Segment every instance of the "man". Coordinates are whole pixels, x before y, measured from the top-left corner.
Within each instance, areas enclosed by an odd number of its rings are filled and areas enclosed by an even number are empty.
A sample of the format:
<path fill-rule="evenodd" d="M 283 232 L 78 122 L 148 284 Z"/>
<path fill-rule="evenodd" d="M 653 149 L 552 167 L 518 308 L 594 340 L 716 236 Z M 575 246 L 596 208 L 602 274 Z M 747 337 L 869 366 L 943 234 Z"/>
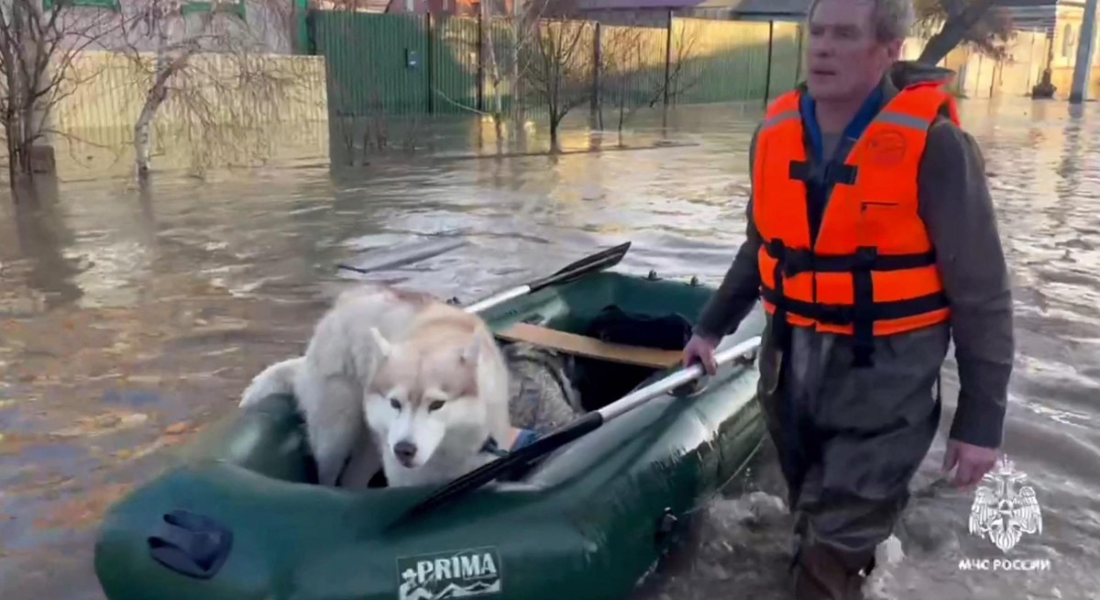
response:
<path fill-rule="evenodd" d="M 980 154 L 972 138 L 959 129 L 953 99 L 943 88 L 951 71 L 897 60 L 913 14 L 909 0 L 814 0 L 809 9 L 808 80 L 795 91 L 776 99 L 754 137 L 750 159 L 753 189 L 748 208 L 747 238 L 683 352 L 685 363 L 699 361 L 713 373 L 713 351 L 721 337 L 733 331 L 761 295 L 769 317 L 760 359 L 761 377 L 759 393 L 770 435 L 777 446 L 795 520 L 796 545 L 791 562 L 796 599 L 858 598 L 863 578 L 873 566 L 875 546 L 888 538 L 909 497 L 907 487 L 934 439 L 940 415 L 939 374 L 953 336 L 961 386 L 943 465 L 957 487 L 973 487 L 994 464 L 1001 437 L 1014 348 L 1010 285 Z"/>

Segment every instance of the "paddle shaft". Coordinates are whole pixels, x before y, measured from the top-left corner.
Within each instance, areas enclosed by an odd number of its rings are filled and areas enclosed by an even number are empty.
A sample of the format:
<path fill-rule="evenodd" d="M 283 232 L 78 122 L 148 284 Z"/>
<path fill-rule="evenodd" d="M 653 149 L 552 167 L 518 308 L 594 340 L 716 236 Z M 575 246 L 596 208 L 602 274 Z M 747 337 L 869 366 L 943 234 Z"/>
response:
<path fill-rule="evenodd" d="M 701 364 L 693 364 L 688 367 L 677 371 L 654 383 L 632 392 L 620 399 L 596 411 L 602 418 L 602 422 L 607 422 L 641 405 L 655 397 L 675 389 L 704 375 L 705 371 Z M 714 359 L 719 366 L 754 352 L 760 347 L 762 339 L 759 335 L 734 346 L 716 353 Z"/>
<path fill-rule="evenodd" d="M 479 301 L 469 305 L 464 308 L 466 312 L 477 314 L 513 299 L 521 297 L 535 290 L 529 285 L 521 285 L 498 293 Z"/>

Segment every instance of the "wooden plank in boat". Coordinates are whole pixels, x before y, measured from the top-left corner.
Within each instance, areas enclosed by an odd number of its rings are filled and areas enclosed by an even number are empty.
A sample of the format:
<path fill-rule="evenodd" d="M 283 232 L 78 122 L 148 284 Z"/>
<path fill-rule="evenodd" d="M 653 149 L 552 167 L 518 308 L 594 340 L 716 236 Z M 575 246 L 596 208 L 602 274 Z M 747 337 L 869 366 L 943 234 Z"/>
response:
<path fill-rule="evenodd" d="M 682 359 L 682 352 L 645 347 L 610 343 L 598 339 L 526 323 L 517 323 L 494 334 L 508 341 L 519 341 L 554 349 L 570 354 L 660 369 L 664 369 L 678 365 Z"/>

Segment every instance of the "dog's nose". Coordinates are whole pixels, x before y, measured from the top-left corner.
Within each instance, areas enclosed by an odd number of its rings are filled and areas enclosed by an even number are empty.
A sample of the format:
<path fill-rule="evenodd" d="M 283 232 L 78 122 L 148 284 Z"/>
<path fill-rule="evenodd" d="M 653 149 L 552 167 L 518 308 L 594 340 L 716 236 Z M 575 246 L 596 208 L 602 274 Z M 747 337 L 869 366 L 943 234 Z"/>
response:
<path fill-rule="evenodd" d="M 397 457 L 403 461 L 410 461 L 415 455 L 417 451 L 416 445 L 408 441 L 400 441 L 394 445 L 394 452 Z"/>

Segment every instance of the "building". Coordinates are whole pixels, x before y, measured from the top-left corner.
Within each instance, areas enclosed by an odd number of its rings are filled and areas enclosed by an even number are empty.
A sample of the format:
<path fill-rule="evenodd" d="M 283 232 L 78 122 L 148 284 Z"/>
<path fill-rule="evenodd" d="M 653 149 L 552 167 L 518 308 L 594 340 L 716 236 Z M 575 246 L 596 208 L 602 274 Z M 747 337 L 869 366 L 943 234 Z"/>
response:
<path fill-rule="evenodd" d="M 607 24 L 636 25 L 662 25 L 670 15 L 687 18 L 701 18 L 721 20 L 802 21 L 811 0 L 576 0 L 578 11 L 586 17 Z"/>
<path fill-rule="evenodd" d="M 1048 51 L 1051 74 L 1051 82 L 1057 89 L 1056 96 L 1067 97 L 1070 91 L 1084 17 L 1085 0 L 999 0 L 1010 12 L 1016 29 L 1037 30 L 1043 32 L 1051 42 Z M 1094 53 L 1090 88 L 1087 95 L 1094 98 L 1100 95 L 1100 70 L 1097 68 L 1098 60 Z M 1096 32 L 1100 40 L 1100 26 Z"/>
<path fill-rule="evenodd" d="M 311 0 L 311 7 L 318 10 L 339 11 L 351 11 L 378 14 L 424 14 L 462 16 L 476 16 L 480 10 L 480 0 Z M 488 0 L 492 3 L 491 14 L 502 14 L 511 9 L 512 0 Z"/>

